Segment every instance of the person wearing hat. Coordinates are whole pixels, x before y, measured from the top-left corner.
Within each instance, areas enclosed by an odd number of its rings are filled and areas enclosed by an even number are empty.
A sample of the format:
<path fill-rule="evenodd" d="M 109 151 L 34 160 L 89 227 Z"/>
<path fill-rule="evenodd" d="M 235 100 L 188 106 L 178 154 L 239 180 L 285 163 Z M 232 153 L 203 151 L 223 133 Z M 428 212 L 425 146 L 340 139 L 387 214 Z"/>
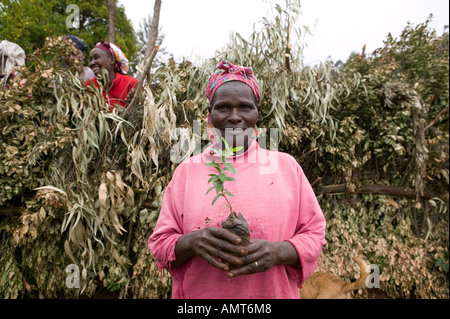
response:
<path fill-rule="evenodd" d="M 260 148 L 254 134 L 260 111 L 260 88 L 251 68 L 235 65 L 223 59 L 209 80 L 205 92 L 209 102 L 209 122 L 216 131 L 216 136 L 210 136 L 213 141 L 201 154 L 193 156 L 178 165 L 164 193 L 162 205 L 157 223 L 148 241 L 148 246 L 159 268 L 168 270 L 172 276 L 172 299 L 299 299 L 299 289 L 304 281 L 315 271 L 325 240 L 326 221 L 310 183 L 295 158 L 286 153 Z M 226 158 L 238 173 L 230 175 L 235 180 L 227 185 L 227 190 L 233 194 L 228 203 L 223 197 L 216 197 L 215 205 L 211 205 L 215 193 L 207 191 L 211 186 L 207 180 L 217 171 L 206 163 L 221 163 L 221 158 L 212 149 L 223 149 L 225 143 L 219 137 L 223 137 L 231 147 L 243 147 Z M 243 246 L 243 238 L 220 226 L 231 211 L 227 205 L 230 201 L 234 210 L 241 213 L 247 221 L 250 235 L 250 243 Z"/>
<path fill-rule="evenodd" d="M 129 93 L 134 89 L 138 81 L 133 77 L 126 75 L 129 71 L 128 64 L 128 60 L 124 54 L 117 45 L 102 40 L 91 50 L 89 58 L 89 65 L 93 71 L 96 77 L 86 82 L 86 85 L 93 85 L 98 88 L 100 88 L 99 78 L 102 83 L 103 88 L 102 92 L 105 100 L 109 106 L 109 110 L 113 110 L 116 105 L 127 107 L 130 99 L 128 97 Z M 105 74 L 107 78 L 103 78 Z"/>
<path fill-rule="evenodd" d="M 0 41 L 0 88 L 8 88 L 10 84 L 14 81 L 18 74 L 18 68 L 25 65 L 25 52 L 20 46 L 15 43 L 10 42 L 6 40 Z"/>
<path fill-rule="evenodd" d="M 62 59 L 65 67 L 69 67 L 73 66 L 77 62 L 80 67 L 79 72 L 82 79 L 86 81 L 93 79 L 95 75 L 91 68 L 87 66 L 83 66 L 83 62 L 86 55 L 87 47 L 80 38 L 73 35 L 69 35 L 65 38 L 75 47 L 75 51 L 67 56 L 63 56 Z"/>

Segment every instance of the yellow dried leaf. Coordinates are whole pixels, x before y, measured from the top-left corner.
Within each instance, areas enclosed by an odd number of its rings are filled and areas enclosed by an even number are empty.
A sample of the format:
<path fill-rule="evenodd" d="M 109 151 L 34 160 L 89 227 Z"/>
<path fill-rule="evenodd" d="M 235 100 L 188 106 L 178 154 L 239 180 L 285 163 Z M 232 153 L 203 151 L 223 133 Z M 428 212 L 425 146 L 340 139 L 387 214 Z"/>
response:
<path fill-rule="evenodd" d="M 64 250 L 67 255 L 72 261 L 74 264 L 78 264 L 75 257 L 74 256 L 70 247 L 69 241 L 67 239 L 64 243 Z"/>
<path fill-rule="evenodd" d="M 98 191 L 99 201 L 101 208 L 106 210 L 107 208 L 107 187 L 105 183 L 102 183 L 100 186 Z"/>
<path fill-rule="evenodd" d="M 399 207 L 398 203 L 394 200 L 392 198 L 388 198 L 386 203 L 388 203 L 386 204 L 394 207 L 394 208 L 398 209 Z"/>
<path fill-rule="evenodd" d="M 120 173 L 121 172 L 115 172 L 115 176 L 116 184 L 119 188 L 121 192 L 124 192 L 125 185 L 122 180 Z"/>
<path fill-rule="evenodd" d="M 28 232 L 29 228 L 28 224 L 26 224 L 20 228 L 19 234 L 22 235 L 19 237 L 23 237 L 23 235 L 24 235 Z"/>
<path fill-rule="evenodd" d="M 112 172 L 108 171 L 107 173 L 106 171 L 106 176 L 108 180 L 112 183 L 116 182 L 115 181 L 115 176 Z"/>
<path fill-rule="evenodd" d="M 112 255 L 113 257 L 119 264 L 123 269 L 124 271 L 128 271 L 127 270 L 119 255 L 119 254 L 116 249 L 112 249 Z"/>
<path fill-rule="evenodd" d="M 125 199 L 125 203 L 130 207 L 134 207 L 134 193 L 132 188 L 130 187 L 128 187 L 128 190 Z"/>
<path fill-rule="evenodd" d="M 46 216 L 46 212 L 44 208 L 45 207 L 41 207 L 39 213 L 39 215 L 43 220 Z"/>

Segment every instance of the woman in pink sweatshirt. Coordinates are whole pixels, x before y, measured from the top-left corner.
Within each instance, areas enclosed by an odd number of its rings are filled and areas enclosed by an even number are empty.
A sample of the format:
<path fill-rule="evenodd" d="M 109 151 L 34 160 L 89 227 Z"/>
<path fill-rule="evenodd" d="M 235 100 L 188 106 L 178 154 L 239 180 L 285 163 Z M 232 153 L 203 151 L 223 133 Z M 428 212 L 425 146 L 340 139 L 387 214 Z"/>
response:
<path fill-rule="evenodd" d="M 234 196 L 229 199 L 235 211 L 242 213 L 248 223 L 251 242 L 246 248 L 240 245 L 242 238 L 221 227 L 221 222 L 227 218 L 229 211 L 224 198 L 220 196 L 213 206 L 214 192 L 206 193 L 211 186 L 208 182 L 211 174 L 216 172 L 214 168 L 204 165 L 210 161 L 220 162 L 220 158 L 210 149 L 221 147 L 221 142 L 211 144 L 202 154 L 189 158 L 178 166 L 164 194 L 162 207 L 157 224 L 149 240 L 148 245 L 159 267 L 168 269 L 172 276 L 172 298 L 257 299 L 281 298 L 286 299 L 299 298 L 299 289 L 306 278 L 315 271 L 325 240 L 325 220 L 314 193 L 302 169 L 293 157 L 285 153 L 262 149 L 252 137 L 258 118 L 260 107 L 259 85 L 250 68 L 237 66 L 223 59 L 209 81 L 206 94 L 210 102 L 210 121 L 220 136 L 224 136 L 230 145 L 243 147 L 241 151 L 228 158 L 238 173 L 232 175 L 235 181 L 226 183 L 226 187 Z"/>

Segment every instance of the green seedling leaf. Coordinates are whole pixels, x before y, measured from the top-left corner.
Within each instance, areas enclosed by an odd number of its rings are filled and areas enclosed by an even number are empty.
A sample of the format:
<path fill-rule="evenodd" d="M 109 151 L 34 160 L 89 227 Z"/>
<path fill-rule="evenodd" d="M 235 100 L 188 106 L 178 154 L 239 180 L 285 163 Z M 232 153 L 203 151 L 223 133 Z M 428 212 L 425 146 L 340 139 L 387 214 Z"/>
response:
<path fill-rule="evenodd" d="M 206 193 L 206 195 L 212 190 L 216 187 L 214 186 L 209 189 L 208 190 Z"/>
<path fill-rule="evenodd" d="M 233 156 L 234 154 L 235 153 L 231 150 L 226 150 L 221 154 L 223 154 L 222 156 L 224 157 L 229 156 Z"/>
<path fill-rule="evenodd" d="M 233 194 L 232 194 L 227 190 L 225 188 L 224 192 L 229 196 L 233 196 Z"/>
<path fill-rule="evenodd" d="M 225 171 L 225 170 L 229 171 L 234 174 L 238 173 L 235 169 L 231 163 L 227 162 L 224 163 L 225 168 L 222 170 Z"/>
<path fill-rule="evenodd" d="M 218 163 L 214 162 L 210 162 L 210 163 L 205 164 L 205 166 L 213 167 L 217 169 L 218 170 L 220 170 L 220 165 Z"/>
<path fill-rule="evenodd" d="M 225 138 L 222 137 L 222 139 L 224 143 L 225 149 L 230 149 L 230 147 Z"/>
<path fill-rule="evenodd" d="M 228 177 L 222 172 L 224 171 L 220 172 L 218 176 L 221 182 L 225 182 L 226 181 L 226 177 Z"/>
<path fill-rule="evenodd" d="M 223 156 L 223 151 L 222 150 L 213 148 L 214 149 L 212 149 L 214 153 L 215 153 L 221 157 Z"/>
<path fill-rule="evenodd" d="M 232 149 L 232 150 L 234 153 L 241 150 L 243 147 L 241 146 L 239 146 Z"/>
<path fill-rule="evenodd" d="M 217 194 L 223 191 L 224 187 L 223 188 L 223 183 L 218 183 L 214 186 L 216 190 L 216 192 Z"/>
<path fill-rule="evenodd" d="M 209 179 L 208 183 L 212 183 L 210 182 L 216 183 L 218 179 L 219 178 L 215 175 L 213 176 Z"/>
<path fill-rule="evenodd" d="M 233 196 L 229 191 L 224 188 L 224 182 L 233 182 L 236 180 L 234 178 L 226 175 L 225 172 L 228 171 L 234 174 L 237 172 L 231 163 L 226 161 L 226 156 L 233 156 L 236 151 L 243 149 L 240 147 L 231 148 L 227 142 L 223 137 L 224 150 L 213 149 L 214 153 L 215 153 L 221 157 L 222 163 L 218 163 L 212 162 L 204 164 L 209 167 L 213 167 L 219 172 L 216 174 L 208 174 L 209 178 L 208 183 L 212 182 L 214 186 L 208 189 L 207 194 L 213 189 L 215 189 L 217 195 L 213 198 L 212 205 L 216 202 L 219 197 L 224 197 L 230 210 L 230 213 L 234 213 L 232 207 L 226 195 Z"/>
<path fill-rule="evenodd" d="M 229 181 L 233 181 L 234 183 L 235 179 L 231 177 L 226 176 L 220 180 L 224 181 L 223 182 Z"/>
<path fill-rule="evenodd" d="M 214 198 L 212 202 L 212 205 L 214 205 L 214 204 L 218 198 L 223 196 L 223 197 L 225 196 L 221 193 L 217 194 Z"/>

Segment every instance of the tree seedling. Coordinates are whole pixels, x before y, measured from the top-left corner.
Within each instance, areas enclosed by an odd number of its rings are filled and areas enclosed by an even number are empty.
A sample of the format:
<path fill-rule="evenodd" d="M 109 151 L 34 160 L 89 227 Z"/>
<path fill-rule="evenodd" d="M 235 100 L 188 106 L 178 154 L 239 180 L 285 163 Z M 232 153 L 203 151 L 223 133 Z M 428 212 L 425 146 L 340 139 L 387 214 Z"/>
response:
<path fill-rule="evenodd" d="M 222 221 L 222 227 L 232 232 L 241 237 L 243 246 L 247 246 L 249 244 L 250 238 L 247 221 L 246 221 L 241 213 L 237 214 L 233 209 L 228 197 L 234 196 L 224 187 L 224 182 L 235 182 L 234 178 L 227 175 L 226 171 L 234 174 L 238 173 L 230 162 L 226 160 L 226 156 L 232 156 L 236 152 L 242 149 L 242 147 L 231 148 L 225 139 L 223 138 L 224 149 L 212 149 L 221 159 L 221 163 L 211 162 L 204 165 L 212 167 L 217 170 L 217 174 L 209 174 L 210 178 L 208 182 L 214 185 L 205 193 L 207 194 L 215 188 L 216 194 L 212 202 L 212 206 L 216 202 L 218 198 L 223 197 L 227 202 L 226 206 L 230 209 L 230 213 L 226 220 Z"/>

